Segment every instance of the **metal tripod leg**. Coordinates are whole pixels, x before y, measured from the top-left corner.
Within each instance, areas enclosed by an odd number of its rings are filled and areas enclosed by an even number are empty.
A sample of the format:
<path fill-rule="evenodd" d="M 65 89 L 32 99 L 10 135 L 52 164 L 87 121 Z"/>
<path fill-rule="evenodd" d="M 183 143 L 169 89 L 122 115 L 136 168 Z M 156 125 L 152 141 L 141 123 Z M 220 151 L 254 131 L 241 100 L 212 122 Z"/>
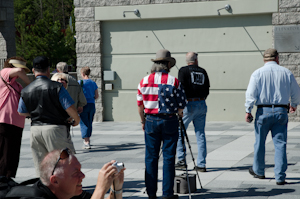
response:
<path fill-rule="evenodd" d="M 185 166 L 186 174 L 186 178 L 188 185 L 189 195 L 189 199 L 191 199 L 191 191 L 190 187 L 189 176 L 187 167 L 186 156 L 186 148 L 184 142 L 184 133 L 183 128 L 185 128 L 181 126 L 184 125 L 180 122 L 179 123 L 180 129 L 181 142 L 182 142 L 184 157 Z M 180 118 L 179 116 L 179 122 L 180 120 Z M 182 119 L 181 120 L 182 122 Z"/>
<path fill-rule="evenodd" d="M 188 144 L 192 159 L 194 166 L 195 169 L 196 167 L 195 160 L 193 155 L 191 147 L 186 131 L 185 127 L 183 123 L 183 121 L 181 117 L 179 117 L 179 119 L 181 131 L 183 130 L 184 135 Z M 196 173 L 198 178 L 201 189 L 203 189 L 200 178 L 199 174 L 196 168 Z M 184 148 L 185 150 L 185 147 Z"/>

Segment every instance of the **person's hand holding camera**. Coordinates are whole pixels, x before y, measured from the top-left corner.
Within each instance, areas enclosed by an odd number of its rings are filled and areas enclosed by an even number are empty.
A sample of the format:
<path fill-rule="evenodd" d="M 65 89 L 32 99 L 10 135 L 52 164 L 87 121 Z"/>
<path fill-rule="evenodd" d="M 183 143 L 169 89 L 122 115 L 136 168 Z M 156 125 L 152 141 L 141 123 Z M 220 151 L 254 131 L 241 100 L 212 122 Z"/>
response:
<path fill-rule="evenodd" d="M 98 176 L 97 183 L 92 199 L 95 199 L 104 198 L 104 196 L 111 186 L 115 191 L 120 190 L 122 190 L 123 185 L 124 181 L 124 172 L 125 168 L 123 168 L 119 173 L 118 170 L 115 166 L 111 165 L 116 161 L 114 160 L 112 160 L 104 165 L 100 170 Z M 113 181 L 115 180 L 114 184 L 115 186 L 114 188 L 113 185 Z M 110 196 L 111 198 L 111 193 Z"/>

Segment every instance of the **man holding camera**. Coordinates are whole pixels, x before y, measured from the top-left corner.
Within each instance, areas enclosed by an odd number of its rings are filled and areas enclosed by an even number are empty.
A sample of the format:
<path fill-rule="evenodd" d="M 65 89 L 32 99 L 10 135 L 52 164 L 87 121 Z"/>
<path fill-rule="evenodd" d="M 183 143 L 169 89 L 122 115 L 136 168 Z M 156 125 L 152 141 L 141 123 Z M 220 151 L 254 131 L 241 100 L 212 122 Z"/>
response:
<path fill-rule="evenodd" d="M 198 66 L 198 60 L 197 58 L 198 54 L 194 52 L 188 52 L 186 55 L 186 61 L 188 66 L 183 67 L 179 70 L 178 74 L 178 78 L 182 85 L 182 86 L 186 93 L 188 103 L 183 112 L 183 118 L 182 118 L 185 128 L 187 129 L 190 122 L 193 121 L 197 141 L 198 149 L 197 165 L 194 169 L 202 172 L 206 172 L 206 158 L 207 152 L 205 132 L 205 127 L 207 108 L 205 100 L 209 94 L 209 90 L 210 84 L 208 76 L 206 70 Z M 177 155 L 178 161 L 175 167 L 178 168 L 186 168 L 186 162 L 183 150 L 183 146 L 180 134 L 177 145 Z"/>
<path fill-rule="evenodd" d="M 143 78 L 139 84 L 137 97 L 138 111 L 141 119 L 142 127 L 145 132 L 145 142 L 146 146 L 145 159 L 146 168 L 145 173 L 145 181 L 147 193 L 150 199 L 156 199 L 157 183 L 158 163 L 160 147 L 162 142 L 163 164 L 163 199 L 174 199 L 178 198 L 178 195 L 174 195 L 173 186 L 174 186 L 175 168 L 175 156 L 178 137 L 178 124 L 177 112 L 182 118 L 182 111 L 186 104 L 186 98 L 184 92 L 178 79 L 168 74 L 171 68 L 175 65 L 176 61 L 168 50 L 163 49 L 156 52 L 156 59 L 151 59 L 154 63 L 151 70 L 151 74 Z M 146 113 L 146 119 L 144 116 Z"/>
<path fill-rule="evenodd" d="M 27 186 L 25 190 L 23 186 L 16 186 L 6 195 L 10 198 L 24 198 L 22 197 L 33 198 L 58 199 L 103 199 L 110 187 L 110 192 L 107 199 L 122 199 L 122 189 L 124 181 L 124 172 L 125 168 L 119 168 L 114 165 L 115 161 L 113 160 L 105 164 L 98 173 L 98 177 L 95 189 L 92 194 L 82 190 L 82 181 L 85 176 L 81 171 L 81 165 L 78 160 L 68 148 L 61 150 L 54 150 L 47 154 L 40 164 L 40 180 L 36 182 L 33 186 Z"/>
<path fill-rule="evenodd" d="M 257 110 L 254 124 L 256 141 L 254 147 L 254 160 L 253 165 L 248 172 L 256 178 L 263 179 L 265 178 L 265 143 L 268 132 L 271 131 L 273 141 L 275 150 L 275 168 L 274 168 L 276 183 L 278 185 L 284 185 L 286 176 L 287 164 L 287 156 L 286 151 L 287 137 L 288 111 L 291 113 L 295 112 L 300 101 L 300 89 L 296 80 L 291 71 L 279 65 L 279 59 L 277 50 L 270 48 L 265 51 L 263 56 L 264 66 L 254 71 L 250 78 L 250 79 L 246 93 L 246 101 L 245 105 L 246 109 L 245 121 L 250 123 L 253 119 L 251 112 L 254 104 L 257 106 Z M 291 103 L 289 106 L 289 99 L 291 99 Z"/>
<path fill-rule="evenodd" d="M 27 116 L 31 117 L 31 136 L 30 143 L 37 175 L 39 176 L 39 165 L 43 157 L 49 152 L 55 149 L 59 149 L 65 147 L 67 147 L 75 153 L 75 149 L 69 132 L 67 128 L 69 118 L 73 118 L 72 126 L 78 126 L 80 119 L 74 106 L 74 102 L 62 84 L 58 82 L 54 82 L 49 79 L 50 75 L 50 68 L 48 59 L 43 56 L 38 56 L 33 61 L 33 68 L 32 70 L 36 78 L 35 80 L 22 90 L 18 110 L 19 114 L 27 117 Z"/>

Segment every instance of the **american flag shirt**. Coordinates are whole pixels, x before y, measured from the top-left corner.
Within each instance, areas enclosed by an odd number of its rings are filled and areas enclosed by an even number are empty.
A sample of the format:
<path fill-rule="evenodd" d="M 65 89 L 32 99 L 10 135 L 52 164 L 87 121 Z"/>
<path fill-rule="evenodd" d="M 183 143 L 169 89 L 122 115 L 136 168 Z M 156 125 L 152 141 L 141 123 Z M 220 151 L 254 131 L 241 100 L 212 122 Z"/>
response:
<path fill-rule="evenodd" d="M 138 86 L 137 101 L 138 106 L 144 105 L 144 112 L 147 114 L 158 114 L 163 113 L 168 114 L 177 113 L 178 109 L 182 109 L 186 106 L 187 102 L 184 90 L 181 87 L 181 85 L 178 79 L 170 75 L 165 71 L 160 72 L 156 72 L 149 75 L 143 78 L 140 82 Z"/>

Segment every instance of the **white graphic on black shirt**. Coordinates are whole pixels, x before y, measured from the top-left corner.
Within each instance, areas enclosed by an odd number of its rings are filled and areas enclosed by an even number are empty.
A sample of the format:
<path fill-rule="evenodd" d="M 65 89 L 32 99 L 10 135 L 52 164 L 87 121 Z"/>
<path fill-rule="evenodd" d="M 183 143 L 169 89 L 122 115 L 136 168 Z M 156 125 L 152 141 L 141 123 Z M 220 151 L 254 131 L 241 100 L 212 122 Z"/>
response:
<path fill-rule="evenodd" d="M 191 81 L 193 84 L 202 85 L 204 84 L 205 78 L 204 74 L 200 72 L 194 72 L 196 71 L 192 72 L 191 73 Z"/>

